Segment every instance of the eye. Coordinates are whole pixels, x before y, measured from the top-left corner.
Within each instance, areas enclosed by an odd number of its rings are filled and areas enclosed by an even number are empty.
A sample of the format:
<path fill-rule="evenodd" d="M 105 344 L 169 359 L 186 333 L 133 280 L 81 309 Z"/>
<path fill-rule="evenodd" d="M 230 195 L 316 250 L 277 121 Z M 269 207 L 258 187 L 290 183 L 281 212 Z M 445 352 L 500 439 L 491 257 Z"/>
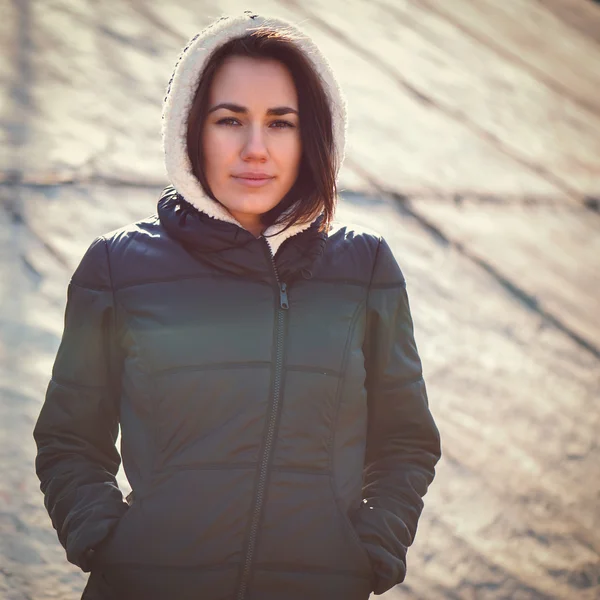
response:
<path fill-rule="evenodd" d="M 221 119 L 215 124 L 220 125 L 234 125 L 239 124 L 239 120 L 229 117 Z"/>
<path fill-rule="evenodd" d="M 277 120 L 270 124 L 276 128 L 284 128 L 288 127 L 290 128 L 294 128 L 295 126 L 294 124 L 288 121 L 282 120 Z"/>

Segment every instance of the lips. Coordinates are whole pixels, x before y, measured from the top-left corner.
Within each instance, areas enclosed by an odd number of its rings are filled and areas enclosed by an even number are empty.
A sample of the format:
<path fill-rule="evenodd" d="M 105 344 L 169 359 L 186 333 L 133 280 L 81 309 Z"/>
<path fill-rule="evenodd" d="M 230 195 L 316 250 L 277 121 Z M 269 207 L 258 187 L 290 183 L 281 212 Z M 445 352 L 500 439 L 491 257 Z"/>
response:
<path fill-rule="evenodd" d="M 268 179 L 272 179 L 273 177 L 265 173 L 242 172 L 232 177 L 243 179 L 258 180 Z"/>
<path fill-rule="evenodd" d="M 242 185 L 249 187 L 261 187 L 268 184 L 275 179 L 273 177 L 265 174 L 251 173 L 242 173 L 237 175 L 232 176 L 234 180 Z"/>

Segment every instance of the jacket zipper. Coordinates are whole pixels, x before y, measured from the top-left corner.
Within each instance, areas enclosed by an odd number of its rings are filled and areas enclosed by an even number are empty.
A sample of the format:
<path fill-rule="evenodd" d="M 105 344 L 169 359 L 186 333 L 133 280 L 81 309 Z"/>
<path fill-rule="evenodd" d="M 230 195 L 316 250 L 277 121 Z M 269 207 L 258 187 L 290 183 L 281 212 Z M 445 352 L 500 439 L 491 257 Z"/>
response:
<path fill-rule="evenodd" d="M 255 508 L 253 512 L 249 539 L 241 578 L 237 595 L 237 600 L 244 600 L 248 586 L 256 544 L 259 524 L 261 516 L 269 464 L 271 456 L 280 401 L 283 364 L 284 330 L 285 312 L 289 307 L 286 282 L 281 282 L 273 254 L 267 240 L 263 238 L 267 246 L 279 292 L 279 306 L 277 312 L 276 359 L 274 386 L 264 450 L 260 468 L 259 482 L 257 487 Z"/>

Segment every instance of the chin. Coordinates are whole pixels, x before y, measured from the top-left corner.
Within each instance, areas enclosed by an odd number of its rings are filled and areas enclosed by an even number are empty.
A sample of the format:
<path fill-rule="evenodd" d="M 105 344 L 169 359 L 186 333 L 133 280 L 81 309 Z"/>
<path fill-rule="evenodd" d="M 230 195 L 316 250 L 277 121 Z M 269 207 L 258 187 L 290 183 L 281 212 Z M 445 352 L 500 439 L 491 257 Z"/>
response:
<path fill-rule="evenodd" d="M 222 204 L 230 211 L 239 212 L 251 215 L 261 215 L 269 211 L 279 204 L 282 198 L 271 196 L 265 197 L 258 193 L 248 193 L 242 195 L 236 194 L 236 196 L 227 198 Z"/>

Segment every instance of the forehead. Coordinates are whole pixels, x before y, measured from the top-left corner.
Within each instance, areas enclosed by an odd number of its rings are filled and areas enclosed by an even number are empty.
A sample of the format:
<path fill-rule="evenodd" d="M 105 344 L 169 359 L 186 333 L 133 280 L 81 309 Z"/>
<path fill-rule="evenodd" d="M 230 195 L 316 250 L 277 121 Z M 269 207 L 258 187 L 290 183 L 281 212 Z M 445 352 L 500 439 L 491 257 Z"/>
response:
<path fill-rule="evenodd" d="M 216 72 L 211 86 L 210 95 L 211 104 L 225 101 L 243 103 L 267 104 L 271 106 L 285 103 L 289 106 L 296 107 L 297 101 L 297 94 L 294 81 L 285 64 L 273 59 L 262 59 L 234 56 L 226 59 Z"/>

